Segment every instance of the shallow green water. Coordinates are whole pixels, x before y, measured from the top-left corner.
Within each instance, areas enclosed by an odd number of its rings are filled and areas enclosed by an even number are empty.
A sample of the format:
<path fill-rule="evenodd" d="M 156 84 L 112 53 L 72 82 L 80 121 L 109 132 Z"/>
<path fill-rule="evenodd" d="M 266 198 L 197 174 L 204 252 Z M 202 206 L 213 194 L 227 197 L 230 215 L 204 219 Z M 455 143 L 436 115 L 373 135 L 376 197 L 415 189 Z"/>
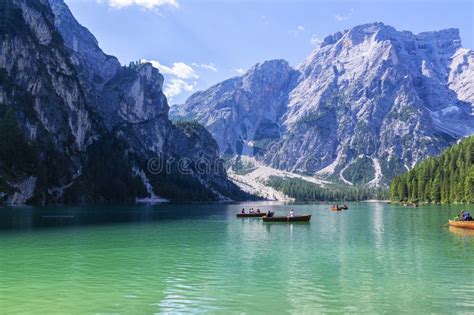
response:
<path fill-rule="evenodd" d="M 33 313 L 40 314 L 63 313 L 127 313 L 132 314 L 168 312 L 215 313 L 312 313 L 333 311 L 434 313 L 474 312 L 474 232 L 440 228 L 456 212 L 454 208 L 435 206 L 415 209 L 379 204 L 353 204 L 349 211 L 333 212 L 323 205 L 293 205 L 297 213 L 310 213 L 314 216 L 309 224 L 267 224 L 258 219 L 236 219 L 235 214 L 243 205 L 177 205 L 105 208 L 0 209 L 0 219 L 3 229 L 0 233 L 0 313 Z M 105 222 L 115 213 L 120 223 L 112 224 L 79 225 Z M 271 208 L 286 212 L 290 206 L 278 205 Z M 71 227 L 38 228 L 38 227 L 75 224 Z M 53 215 L 68 215 L 59 219 Z"/>

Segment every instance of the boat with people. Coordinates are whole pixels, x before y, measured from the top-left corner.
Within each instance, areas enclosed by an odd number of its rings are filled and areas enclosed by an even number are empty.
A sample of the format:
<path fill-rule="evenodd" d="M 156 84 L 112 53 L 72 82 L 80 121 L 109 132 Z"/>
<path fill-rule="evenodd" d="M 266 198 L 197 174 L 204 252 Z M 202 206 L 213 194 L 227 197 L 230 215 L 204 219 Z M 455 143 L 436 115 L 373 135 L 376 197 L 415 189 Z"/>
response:
<path fill-rule="evenodd" d="M 247 213 L 244 208 L 243 208 L 240 213 L 237 213 L 236 216 L 238 218 L 248 218 L 268 216 L 272 216 L 274 214 L 270 210 L 266 212 L 259 211 L 261 210 L 259 209 L 255 210 L 252 208 L 249 209 Z"/>
<path fill-rule="evenodd" d="M 309 222 L 311 218 L 311 215 L 295 215 L 293 216 L 274 216 L 270 217 L 266 216 L 262 217 L 263 222 Z"/>
<path fill-rule="evenodd" d="M 345 204 L 342 206 L 340 206 L 336 204 L 337 205 L 333 205 L 331 208 L 332 211 L 337 211 L 348 210 L 349 208 L 347 204 Z"/>
<path fill-rule="evenodd" d="M 449 220 L 449 225 L 452 226 L 462 228 L 474 229 L 474 221 L 469 221 L 453 220 Z"/>
<path fill-rule="evenodd" d="M 253 212 L 255 213 L 237 213 L 236 216 L 238 218 L 257 217 L 262 217 L 267 215 L 267 213 L 263 212 L 259 213 Z"/>
<path fill-rule="evenodd" d="M 463 228 L 474 229 L 474 220 L 469 212 L 464 210 L 461 210 L 460 214 L 455 217 L 455 218 L 448 221 L 449 225 L 454 227 Z"/>

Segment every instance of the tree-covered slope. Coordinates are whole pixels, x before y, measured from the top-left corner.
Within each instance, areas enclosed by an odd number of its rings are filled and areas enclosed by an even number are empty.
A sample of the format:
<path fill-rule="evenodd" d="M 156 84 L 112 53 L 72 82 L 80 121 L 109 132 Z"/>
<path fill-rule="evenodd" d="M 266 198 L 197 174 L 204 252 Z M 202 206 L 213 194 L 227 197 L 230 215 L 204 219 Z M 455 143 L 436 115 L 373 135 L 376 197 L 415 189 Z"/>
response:
<path fill-rule="evenodd" d="M 266 185 L 271 187 L 298 201 L 359 201 L 373 199 L 382 200 L 387 198 L 387 190 L 383 188 L 351 187 L 339 185 L 331 185 L 327 187 L 321 187 L 320 185 L 296 178 L 284 178 L 272 176 L 266 181 Z"/>
<path fill-rule="evenodd" d="M 430 158 L 422 162 L 406 173 L 394 178 L 390 186 L 390 196 L 391 200 L 396 202 L 403 201 L 413 202 L 456 203 L 460 202 L 467 203 L 474 203 L 474 136 L 470 136 L 457 144 L 442 152 L 440 156 Z"/>

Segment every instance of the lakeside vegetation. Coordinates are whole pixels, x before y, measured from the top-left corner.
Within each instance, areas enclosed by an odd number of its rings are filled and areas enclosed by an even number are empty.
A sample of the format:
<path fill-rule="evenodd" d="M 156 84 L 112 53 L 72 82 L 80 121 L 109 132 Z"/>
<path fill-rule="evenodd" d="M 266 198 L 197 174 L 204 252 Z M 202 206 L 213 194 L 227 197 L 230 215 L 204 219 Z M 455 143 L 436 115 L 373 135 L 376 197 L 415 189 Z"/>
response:
<path fill-rule="evenodd" d="M 418 202 L 433 203 L 474 203 L 474 136 L 470 136 L 457 144 L 443 151 L 440 156 L 429 158 L 420 163 L 408 172 L 394 178 L 390 185 L 390 198 L 392 202 L 403 202 L 414 203 Z"/>
<path fill-rule="evenodd" d="M 351 187 L 338 186 L 334 185 L 330 187 L 322 187 L 316 184 L 297 178 L 284 178 L 272 176 L 266 181 L 266 185 L 267 185 L 298 201 L 335 201 L 339 200 L 352 201 L 360 201 L 374 199 L 383 200 L 388 198 L 388 191 L 384 188 Z"/>

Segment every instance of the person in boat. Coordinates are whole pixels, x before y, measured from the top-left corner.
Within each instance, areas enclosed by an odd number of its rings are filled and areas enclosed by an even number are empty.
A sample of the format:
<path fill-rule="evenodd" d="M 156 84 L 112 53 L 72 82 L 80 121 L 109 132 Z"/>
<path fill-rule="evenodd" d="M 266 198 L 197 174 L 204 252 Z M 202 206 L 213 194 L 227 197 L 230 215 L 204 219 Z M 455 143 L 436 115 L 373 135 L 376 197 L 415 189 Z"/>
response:
<path fill-rule="evenodd" d="M 292 208 L 289 212 L 288 217 L 294 217 L 294 211 Z"/>
<path fill-rule="evenodd" d="M 241 213 L 244 214 L 245 214 L 245 210 L 246 209 L 242 208 Z"/>
<path fill-rule="evenodd" d="M 261 213 L 259 209 L 258 210 L 257 208 L 256 213 L 260 214 Z"/>
<path fill-rule="evenodd" d="M 255 213 L 254 212 L 253 208 L 250 208 L 249 213 L 251 214 Z"/>
<path fill-rule="evenodd" d="M 462 211 L 462 214 L 461 219 L 464 221 L 472 221 L 472 217 L 468 211 Z"/>

